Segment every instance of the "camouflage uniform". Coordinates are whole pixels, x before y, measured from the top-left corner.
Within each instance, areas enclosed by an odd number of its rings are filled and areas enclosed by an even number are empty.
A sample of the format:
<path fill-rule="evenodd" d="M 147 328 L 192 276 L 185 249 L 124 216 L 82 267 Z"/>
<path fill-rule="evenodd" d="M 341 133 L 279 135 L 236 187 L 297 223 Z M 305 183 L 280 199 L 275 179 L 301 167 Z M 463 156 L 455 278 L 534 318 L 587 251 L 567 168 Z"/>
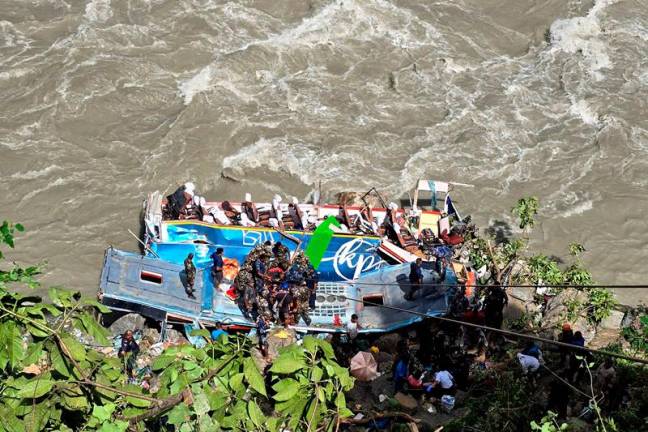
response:
<path fill-rule="evenodd" d="M 303 283 L 295 288 L 296 310 L 295 309 L 296 321 L 298 322 L 300 317 L 303 319 L 306 325 L 310 325 L 311 321 L 310 317 L 308 316 L 309 306 L 310 291 L 305 283 Z"/>
<path fill-rule="evenodd" d="M 273 251 L 277 263 L 284 271 L 287 270 L 290 265 L 290 251 L 285 245 L 277 243 Z"/>
<path fill-rule="evenodd" d="M 240 270 L 236 277 L 235 282 L 239 296 L 240 305 L 243 307 L 244 311 L 250 314 L 253 310 L 256 300 L 256 293 L 254 289 L 254 280 L 250 266 L 246 263 Z"/>
<path fill-rule="evenodd" d="M 273 315 L 270 303 L 271 302 L 269 290 L 265 289 L 257 297 L 258 314 L 263 316 L 266 321 L 273 321 Z"/>
<path fill-rule="evenodd" d="M 305 270 L 305 278 L 306 284 L 309 290 L 309 308 L 314 310 L 316 299 L 317 286 L 319 279 L 319 275 L 311 263 L 307 259 Z"/>
<path fill-rule="evenodd" d="M 196 269 L 193 263 L 192 256 L 188 256 L 184 261 L 184 266 L 187 284 L 186 289 L 187 294 L 191 297 L 193 296 L 195 279 Z"/>

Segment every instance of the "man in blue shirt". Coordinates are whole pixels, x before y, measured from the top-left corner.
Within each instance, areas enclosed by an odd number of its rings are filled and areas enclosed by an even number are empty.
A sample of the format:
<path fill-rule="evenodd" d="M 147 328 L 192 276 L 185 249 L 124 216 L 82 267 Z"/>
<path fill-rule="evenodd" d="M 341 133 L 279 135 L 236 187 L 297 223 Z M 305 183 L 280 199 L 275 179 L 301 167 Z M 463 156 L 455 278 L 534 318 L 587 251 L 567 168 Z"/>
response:
<path fill-rule="evenodd" d="M 223 279 L 223 268 L 224 264 L 223 255 L 224 249 L 219 247 L 216 252 L 211 255 L 213 262 L 212 270 L 211 271 L 213 279 L 214 288 L 218 290 L 221 283 Z"/>
<path fill-rule="evenodd" d="M 255 260 L 253 264 L 253 272 L 255 284 L 256 292 L 259 293 L 263 290 L 265 286 L 267 265 L 271 253 L 264 249 L 260 254 Z"/>
<path fill-rule="evenodd" d="M 211 333 L 211 337 L 214 342 L 218 340 L 221 336 L 227 337 L 228 333 L 224 330 L 222 328 L 222 324 L 218 322 L 218 323 L 215 324 L 215 328 Z"/>

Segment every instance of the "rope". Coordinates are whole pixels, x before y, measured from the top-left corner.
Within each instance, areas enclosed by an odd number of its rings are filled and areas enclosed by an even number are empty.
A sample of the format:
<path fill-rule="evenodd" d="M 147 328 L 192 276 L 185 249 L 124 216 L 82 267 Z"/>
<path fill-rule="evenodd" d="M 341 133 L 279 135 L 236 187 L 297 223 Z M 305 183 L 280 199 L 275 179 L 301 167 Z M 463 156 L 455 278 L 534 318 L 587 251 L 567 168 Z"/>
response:
<path fill-rule="evenodd" d="M 484 284 L 480 284 L 476 287 L 492 288 L 490 287 L 511 288 L 639 288 L 644 289 L 648 288 L 648 285 L 642 284 L 633 285 L 629 284 L 624 285 L 602 284 L 585 285 L 579 284 Z M 397 284 L 401 286 L 416 286 L 439 287 L 462 287 L 466 284 L 455 283 L 457 284 L 437 283 L 413 283 L 406 281 Z M 360 285 L 383 286 L 387 286 L 394 285 L 394 283 L 366 282 L 349 282 L 348 285 Z"/>
<path fill-rule="evenodd" d="M 582 391 L 558 375 L 545 365 L 543 363 L 542 367 L 548 371 L 553 375 L 559 380 L 572 389 L 576 392 L 584 396 L 589 399 L 592 399 L 593 396 Z"/>
<path fill-rule="evenodd" d="M 481 329 L 506 335 L 518 338 L 527 339 L 563 347 L 577 351 L 593 353 L 622 359 L 637 363 L 648 365 L 648 359 L 636 358 L 622 354 L 578 346 L 548 339 L 537 336 L 524 334 L 515 332 L 462 321 L 450 318 L 431 315 L 424 313 L 402 308 L 362 300 L 346 296 L 338 296 L 348 300 L 398 311 L 436 320 L 474 328 Z"/>

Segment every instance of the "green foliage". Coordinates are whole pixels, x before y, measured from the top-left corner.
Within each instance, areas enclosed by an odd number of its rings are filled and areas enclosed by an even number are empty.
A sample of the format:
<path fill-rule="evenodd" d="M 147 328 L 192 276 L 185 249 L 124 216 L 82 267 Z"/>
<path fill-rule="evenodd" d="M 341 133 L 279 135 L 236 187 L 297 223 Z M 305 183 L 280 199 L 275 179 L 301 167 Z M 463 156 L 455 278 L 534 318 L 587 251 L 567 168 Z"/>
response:
<path fill-rule="evenodd" d="M 296 432 L 334 429 L 337 419 L 352 415 L 346 405 L 344 393 L 352 388 L 354 382 L 348 371 L 336 363 L 331 344 L 311 337 L 305 338 L 302 346 L 291 346 L 284 349 L 271 367 L 268 379 L 273 391 L 266 387 L 266 381 L 251 355 L 252 345 L 248 338 L 240 337 L 223 338 L 202 348 L 185 345 L 167 348 L 150 366 L 157 377 L 147 389 L 129 382 L 124 371 L 124 360 L 102 354 L 95 347 L 109 344 L 107 332 L 94 318 L 95 314 L 108 311 L 103 305 L 62 289 L 49 289 L 49 304 L 39 298 L 9 291 L 6 282 L 32 284 L 34 274 L 19 268 L 10 270 L 26 277 L 10 278 L 7 271 L 0 273 L 0 378 L 0 431 L 78 430 L 108 432 L 122 432 L 128 430 L 169 430 L 166 425 L 180 431 L 208 430 L 277 432 L 286 429 Z M 13 248 L 15 231 L 21 231 L 22 227 L 4 222 L 0 242 Z"/>
<path fill-rule="evenodd" d="M 569 254 L 575 257 L 579 257 L 581 253 L 585 252 L 585 247 L 581 244 L 574 242 L 573 242 L 569 244 Z"/>
<path fill-rule="evenodd" d="M 479 238 L 475 238 L 472 243 L 472 247 L 470 250 L 470 260 L 473 264 L 473 267 L 477 269 L 482 267 L 484 265 L 491 266 L 491 260 L 488 254 L 487 248 L 488 248 L 486 240 Z"/>
<path fill-rule="evenodd" d="M 549 410 L 546 415 L 542 418 L 539 424 L 534 421 L 533 420 L 530 424 L 532 431 L 547 432 L 556 432 L 565 431 L 569 430 L 569 425 L 565 423 L 559 424 L 557 420 L 558 417 L 557 414 Z"/>
<path fill-rule="evenodd" d="M 588 298 L 588 306 L 587 310 L 588 314 L 588 320 L 595 324 L 599 323 L 610 315 L 612 311 L 618 304 L 618 302 L 615 298 L 613 293 L 608 288 L 591 288 L 587 290 Z"/>
<path fill-rule="evenodd" d="M 565 283 L 565 276 L 556 262 L 545 255 L 540 254 L 529 258 L 528 263 L 531 272 L 531 276 L 533 283 L 555 285 L 559 285 Z"/>
<path fill-rule="evenodd" d="M 577 320 L 582 310 L 583 305 L 581 303 L 577 298 L 573 298 L 565 301 L 564 303 L 567 309 L 567 317 L 566 317 L 568 321 L 573 322 Z"/>
<path fill-rule="evenodd" d="M 506 261 L 510 261 L 519 255 L 520 251 L 525 247 L 526 243 L 521 239 L 512 239 L 503 244 L 502 248 L 502 252 Z"/>
<path fill-rule="evenodd" d="M 563 275 L 565 284 L 576 286 L 585 286 L 593 284 L 593 279 L 591 273 L 587 270 L 579 263 L 574 263 L 566 269 Z"/>
<path fill-rule="evenodd" d="M 528 429 L 529 420 L 538 409 L 538 402 L 533 384 L 528 381 L 527 377 L 521 376 L 513 370 L 508 370 L 503 372 L 494 379 L 487 379 L 472 390 L 471 398 L 466 403 L 469 412 L 463 417 L 453 421 L 445 427 L 444 431 L 452 431 L 475 430 L 486 431 L 515 432 Z"/>
<path fill-rule="evenodd" d="M 643 354 L 648 354 L 648 316 L 644 308 L 644 314 L 640 318 L 637 327 L 632 326 L 624 327 L 622 331 L 623 338 L 628 341 L 630 345 L 635 351 L 645 353 Z"/>
<path fill-rule="evenodd" d="M 335 358 L 331 345 L 327 342 L 307 335 L 302 346 L 290 346 L 285 348 L 274 362 L 271 368 L 275 404 L 275 409 L 290 420 L 287 425 L 289 429 L 296 430 L 315 431 L 319 426 L 331 427 L 337 416 L 347 417 L 352 414 L 347 407 L 344 392 L 350 390 L 353 386 L 354 380 L 349 374 L 348 370 L 335 363 Z"/>
<path fill-rule="evenodd" d="M 518 200 L 516 204 L 512 209 L 512 213 L 516 215 L 519 220 L 519 227 L 524 230 L 528 228 L 533 228 L 535 221 L 535 215 L 537 214 L 539 207 L 539 200 L 535 197 L 526 197 Z"/>
<path fill-rule="evenodd" d="M 32 266 L 24 268 L 15 264 L 8 269 L 4 269 L 0 268 L 0 295 L 6 292 L 10 284 L 24 284 L 32 288 L 38 287 L 38 283 L 35 278 L 41 271 L 41 266 Z M 15 245 L 14 233 L 24 231 L 24 227 L 20 224 L 13 224 L 5 220 L 0 227 L 0 246 L 4 244 L 13 249 Z M 0 260 L 4 260 L 4 254 L 0 249 Z"/>

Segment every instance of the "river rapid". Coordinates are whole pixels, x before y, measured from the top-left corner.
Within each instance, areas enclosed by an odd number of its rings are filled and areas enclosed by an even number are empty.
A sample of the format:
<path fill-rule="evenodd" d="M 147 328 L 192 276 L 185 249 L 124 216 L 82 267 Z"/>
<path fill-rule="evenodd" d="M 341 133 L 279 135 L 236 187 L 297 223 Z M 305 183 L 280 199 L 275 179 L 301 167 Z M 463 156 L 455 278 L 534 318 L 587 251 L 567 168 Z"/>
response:
<path fill-rule="evenodd" d="M 278 193 L 305 199 L 321 180 L 324 197 L 333 198 L 336 192 L 376 187 L 393 199 L 402 197 L 420 177 L 474 183 L 475 188 L 456 190 L 457 206 L 484 227 L 514 225 L 509 210 L 520 196 L 537 195 L 542 205 L 530 248 L 565 258 L 569 242 L 585 244 L 584 261 L 603 283 L 648 283 L 648 218 L 648 2 L 637 0 L 337 0 L 89 0 L 0 0 L 0 217 L 22 222 L 27 228 L 13 257 L 21 262 L 49 261 L 45 284 L 60 284 L 89 293 L 95 293 L 104 250 L 110 244 L 135 251 L 138 245 L 126 230 L 138 232 L 141 201 L 147 192 L 158 189 L 170 193 L 177 184 L 192 179 L 207 198 L 240 199 L 246 190 L 258 201 Z M 623 303 L 648 302 L 648 290 L 630 289 L 616 291 Z"/>

